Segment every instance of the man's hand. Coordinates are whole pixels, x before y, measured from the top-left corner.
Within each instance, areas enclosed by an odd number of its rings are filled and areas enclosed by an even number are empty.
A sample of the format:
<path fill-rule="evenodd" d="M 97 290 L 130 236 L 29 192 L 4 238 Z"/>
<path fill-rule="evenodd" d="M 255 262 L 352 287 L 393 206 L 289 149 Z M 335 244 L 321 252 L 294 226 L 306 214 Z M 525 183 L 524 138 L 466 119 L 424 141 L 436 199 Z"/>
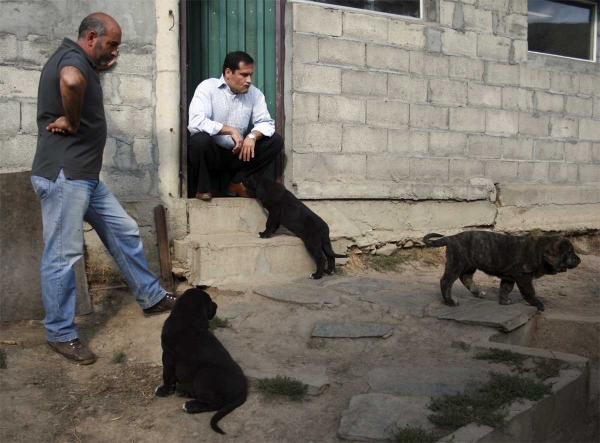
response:
<path fill-rule="evenodd" d="M 54 133 L 67 134 L 74 134 L 77 132 L 77 128 L 75 128 L 67 121 L 66 117 L 62 116 L 57 119 L 56 121 L 48 125 L 46 129 Z"/>
<path fill-rule="evenodd" d="M 249 161 L 250 159 L 254 158 L 255 140 L 254 140 L 250 138 L 246 137 L 243 141 L 242 147 L 240 151 L 239 156 L 238 158 L 245 162 Z"/>
<path fill-rule="evenodd" d="M 236 128 L 231 127 L 231 131 L 230 135 L 234 142 L 234 147 L 232 151 L 235 154 L 241 149 L 244 142 L 244 139 Z"/>

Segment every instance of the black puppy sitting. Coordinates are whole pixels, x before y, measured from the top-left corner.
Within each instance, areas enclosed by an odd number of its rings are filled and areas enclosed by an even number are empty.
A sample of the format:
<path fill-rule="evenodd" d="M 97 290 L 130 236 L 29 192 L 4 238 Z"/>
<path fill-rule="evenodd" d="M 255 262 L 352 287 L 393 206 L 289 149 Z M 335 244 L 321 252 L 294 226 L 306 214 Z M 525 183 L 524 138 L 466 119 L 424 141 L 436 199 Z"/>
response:
<path fill-rule="evenodd" d="M 262 238 L 268 238 L 282 225 L 302 240 L 305 246 L 317 264 L 317 271 L 309 276 L 314 279 L 320 279 L 323 274 L 332 275 L 335 271 L 335 258 L 348 258 L 344 255 L 336 254 L 332 249 L 329 234 L 329 228 L 326 222 L 312 211 L 281 184 L 261 174 L 256 174 L 247 179 L 246 186 L 254 192 L 263 205 L 269 212 L 265 230 L 258 235 Z M 327 257 L 327 266 L 325 269 L 325 258 L 323 254 Z"/>
<path fill-rule="evenodd" d="M 246 378 L 241 369 L 221 343 L 209 330 L 209 322 L 216 314 L 217 306 L 206 292 L 196 288 L 188 290 L 178 298 L 162 329 L 161 341 L 163 352 L 163 385 L 157 388 L 155 394 L 160 397 L 166 397 L 175 392 L 184 397 L 195 398 L 183 404 L 183 409 L 189 413 L 197 413 L 218 411 L 210 421 L 211 428 L 221 434 L 225 434 L 217 425 L 218 421 L 238 407 L 246 401 L 248 387 Z"/>
<path fill-rule="evenodd" d="M 506 305 L 512 303 L 508 296 L 516 283 L 523 297 L 529 304 L 537 307 L 540 311 L 544 311 L 544 305 L 540 299 L 536 297 L 532 280 L 548 274 L 553 274 L 577 267 L 581 260 L 575 253 L 573 247 L 569 241 L 561 237 L 518 237 L 483 231 L 470 231 L 436 240 L 430 240 L 443 235 L 433 233 L 426 235 L 423 240 L 426 245 L 434 247 L 446 246 L 446 262 L 445 271 L 440 281 L 444 303 L 454 307 L 459 303 L 451 297 L 451 287 L 458 277 L 475 297 L 484 298 L 486 294 L 478 289 L 473 280 L 473 275 L 478 269 L 489 275 L 499 277 L 501 281 L 499 297 L 499 303 Z"/>

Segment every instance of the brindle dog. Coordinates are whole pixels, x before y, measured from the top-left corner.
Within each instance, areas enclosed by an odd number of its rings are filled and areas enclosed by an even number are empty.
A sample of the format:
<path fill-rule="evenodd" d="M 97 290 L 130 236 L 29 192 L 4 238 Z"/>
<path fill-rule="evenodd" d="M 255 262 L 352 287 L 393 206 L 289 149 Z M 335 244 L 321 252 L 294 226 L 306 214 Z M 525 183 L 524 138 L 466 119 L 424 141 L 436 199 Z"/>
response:
<path fill-rule="evenodd" d="M 539 278 L 547 274 L 553 274 L 577 267 L 581 260 L 575 253 L 572 244 L 564 238 L 556 236 L 530 237 L 518 237 L 483 231 L 469 231 L 436 240 L 431 239 L 444 236 L 433 233 L 426 235 L 423 240 L 427 246 L 437 247 L 446 246 L 446 265 L 444 274 L 440 280 L 443 299 L 446 305 L 457 306 L 458 302 L 451 297 L 451 287 L 458 277 L 475 297 L 485 298 L 486 294 L 480 290 L 473 281 L 473 276 L 477 269 L 501 279 L 499 298 L 499 303 L 505 305 L 513 303 L 508 296 L 516 283 L 524 299 L 531 305 L 537 307 L 540 311 L 544 311 L 544 303 L 534 295 L 533 279 Z"/>

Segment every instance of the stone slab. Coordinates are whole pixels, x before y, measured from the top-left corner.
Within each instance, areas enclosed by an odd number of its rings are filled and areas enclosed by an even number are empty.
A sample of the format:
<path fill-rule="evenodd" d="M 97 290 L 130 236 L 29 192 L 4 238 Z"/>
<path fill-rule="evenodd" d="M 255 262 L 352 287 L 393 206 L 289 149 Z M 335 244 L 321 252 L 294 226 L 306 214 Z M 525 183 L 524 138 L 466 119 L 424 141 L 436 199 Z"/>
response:
<path fill-rule="evenodd" d="M 336 292 L 328 289 L 311 287 L 307 285 L 295 284 L 285 284 L 281 285 L 266 286 L 255 288 L 254 292 L 263 296 L 277 301 L 305 305 L 312 305 L 339 306 L 341 302 L 340 295 Z"/>
<path fill-rule="evenodd" d="M 371 370 L 367 376 L 367 381 L 372 391 L 382 393 L 411 396 L 421 396 L 434 397 L 474 391 L 489 381 L 489 372 L 471 368 L 450 367 L 444 368 L 418 367 L 384 367 Z"/>
<path fill-rule="evenodd" d="M 328 285 L 328 289 L 331 289 L 346 293 L 350 295 L 363 295 L 385 290 L 395 291 L 399 285 L 397 282 L 381 279 L 362 277 L 363 278 L 351 279 L 342 281 L 339 283 Z"/>
<path fill-rule="evenodd" d="M 389 325 L 369 323 L 343 323 L 321 322 L 322 323 L 317 323 L 312 333 L 312 337 L 345 338 L 378 337 L 386 338 L 390 336 L 393 330 L 393 327 Z"/>
<path fill-rule="evenodd" d="M 220 318 L 226 319 L 247 318 L 255 312 L 261 310 L 261 306 L 245 302 L 240 302 L 227 306 L 219 306 L 218 310 L 216 315 Z"/>
<path fill-rule="evenodd" d="M 0 174 L 0 262 L 0 321 L 43 319 L 45 315 L 41 294 L 40 262 L 44 246 L 42 234 L 43 228 L 40 202 L 32 187 L 30 180 L 30 171 Z M 77 292 L 76 315 L 82 315 L 93 312 L 88 290 L 83 258 L 74 264 Z"/>
<path fill-rule="evenodd" d="M 427 406 L 432 399 L 425 397 L 398 397 L 391 395 L 376 393 L 371 393 L 352 397 L 348 410 L 343 411 L 338 432 L 339 437 L 346 440 L 368 440 L 372 441 L 395 440 L 394 435 L 397 429 L 407 426 L 416 427 L 421 427 L 426 430 L 432 430 L 433 424 L 426 418 L 430 412 Z"/>
<path fill-rule="evenodd" d="M 492 327 L 500 330 L 509 331 L 513 330 L 523 325 L 528 322 L 530 318 L 537 314 L 537 308 L 521 303 L 517 303 L 510 305 L 501 305 L 495 301 L 471 299 L 459 299 L 460 306 L 451 307 L 444 305 L 439 302 L 435 306 L 431 306 L 427 313 L 428 316 L 443 319 L 454 320 L 466 324 Z"/>

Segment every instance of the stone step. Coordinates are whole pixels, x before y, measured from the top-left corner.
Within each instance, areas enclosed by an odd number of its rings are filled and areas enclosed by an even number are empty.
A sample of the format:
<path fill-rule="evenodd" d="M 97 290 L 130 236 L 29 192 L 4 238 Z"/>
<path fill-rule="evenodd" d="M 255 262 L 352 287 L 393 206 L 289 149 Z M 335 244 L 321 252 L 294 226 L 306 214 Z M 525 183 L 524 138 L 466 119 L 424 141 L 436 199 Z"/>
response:
<path fill-rule="evenodd" d="M 257 234 L 264 230 L 268 212 L 263 209 L 256 199 L 244 198 L 216 198 L 207 203 L 196 199 L 188 199 L 189 229 L 190 235 L 231 234 L 253 233 Z"/>
<path fill-rule="evenodd" d="M 258 238 L 254 233 L 203 235 L 192 234 L 181 240 L 174 240 L 174 262 L 186 270 L 186 277 L 191 285 L 219 286 L 228 285 L 271 282 L 281 279 L 295 279 L 308 276 L 316 270 L 316 265 L 299 238 L 293 236 L 279 234 L 267 239 Z"/>

